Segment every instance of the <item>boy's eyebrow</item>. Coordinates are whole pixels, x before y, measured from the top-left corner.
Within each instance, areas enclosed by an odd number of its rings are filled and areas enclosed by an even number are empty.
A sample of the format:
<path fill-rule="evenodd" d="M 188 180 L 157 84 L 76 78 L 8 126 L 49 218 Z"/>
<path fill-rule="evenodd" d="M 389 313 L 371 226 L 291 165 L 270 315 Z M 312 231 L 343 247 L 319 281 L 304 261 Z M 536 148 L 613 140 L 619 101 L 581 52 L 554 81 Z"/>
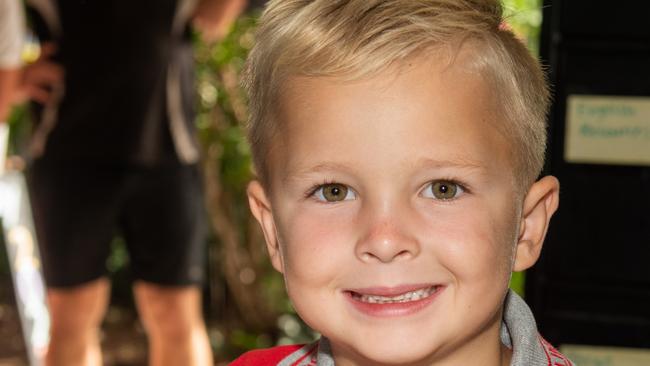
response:
<path fill-rule="evenodd" d="M 485 165 L 473 160 L 462 158 L 458 158 L 447 160 L 440 160 L 429 158 L 420 158 L 414 166 L 417 168 L 427 167 L 428 168 L 456 168 L 471 169 L 486 170 Z"/>
<path fill-rule="evenodd" d="M 346 164 L 331 162 L 324 162 L 310 167 L 287 171 L 287 172 L 283 178 L 283 182 L 295 179 L 301 179 L 299 178 L 307 175 L 321 172 L 334 171 L 351 171 L 350 166 Z"/>
<path fill-rule="evenodd" d="M 485 165 L 475 161 L 463 158 L 459 158 L 448 160 L 440 160 L 429 158 L 420 158 L 412 165 L 417 169 L 426 168 L 430 169 L 457 168 L 462 169 L 487 171 Z M 354 170 L 351 165 L 333 162 L 326 162 L 293 171 L 289 170 L 283 178 L 283 182 L 284 182 L 310 175 L 315 173 L 333 171 L 341 171 L 350 172 Z"/>

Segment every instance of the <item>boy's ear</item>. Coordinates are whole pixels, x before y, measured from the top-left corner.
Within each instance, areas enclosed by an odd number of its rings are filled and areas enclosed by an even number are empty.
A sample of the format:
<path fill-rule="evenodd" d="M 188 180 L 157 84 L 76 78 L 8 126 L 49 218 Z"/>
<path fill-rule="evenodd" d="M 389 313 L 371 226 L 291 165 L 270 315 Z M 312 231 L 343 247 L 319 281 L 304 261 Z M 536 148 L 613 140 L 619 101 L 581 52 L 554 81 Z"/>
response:
<path fill-rule="evenodd" d="M 559 182 L 554 176 L 546 176 L 533 184 L 525 197 L 524 202 L 519 235 L 516 250 L 513 271 L 521 271 L 530 267 L 538 260 L 551 217 L 558 208 L 559 200 Z"/>
<path fill-rule="evenodd" d="M 255 180 L 248 184 L 247 194 L 251 211 L 253 215 L 259 223 L 262 229 L 264 235 L 267 248 L 273 267 L 283 274 L 283 262 L 277 238 L 277 233 L 272 213 L 270 201 L 267 196 L 265 191 L 259 181 Z"/>

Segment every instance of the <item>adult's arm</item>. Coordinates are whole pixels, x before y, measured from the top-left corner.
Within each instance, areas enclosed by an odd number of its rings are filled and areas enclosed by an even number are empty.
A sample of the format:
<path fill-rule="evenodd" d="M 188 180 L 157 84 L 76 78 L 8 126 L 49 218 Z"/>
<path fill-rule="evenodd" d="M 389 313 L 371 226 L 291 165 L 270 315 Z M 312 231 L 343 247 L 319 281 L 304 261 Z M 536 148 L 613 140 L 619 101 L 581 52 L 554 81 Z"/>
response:
<path fill-rule="evenodd" d="M 22 3 L 18 0 L 0 0 L 0 123 L 2 123 L 8 116 L 12 103 L 15 99 L 15 92 L 17 89 L 20 78 L 21 56 L 23 43 L 24 27 L 24 17 Z"/>
<path fill-rule="evenodd" d="M 199 30 L 204 38 L 209 41 L 217 40 L 223 38 L 227 33 L 231 25 L 246 7 L 248 0 L 199 0 L 193 16 L 193 24 L 195 28 Z"/>
<path fill-rule="evenodd" d="M 0 70 L 0 123 L 4 123 L 8 117 L 12 106 L 17 97 L 17 91 L 21 74 L 20 69 L 17 68 L 9 69 L 4 68 Z"/>

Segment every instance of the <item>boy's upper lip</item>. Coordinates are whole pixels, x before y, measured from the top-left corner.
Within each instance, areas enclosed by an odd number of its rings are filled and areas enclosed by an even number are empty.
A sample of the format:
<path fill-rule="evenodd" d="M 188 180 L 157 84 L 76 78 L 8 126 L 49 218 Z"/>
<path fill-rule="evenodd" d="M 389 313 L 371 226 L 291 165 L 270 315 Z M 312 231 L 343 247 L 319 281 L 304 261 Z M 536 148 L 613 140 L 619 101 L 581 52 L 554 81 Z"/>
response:
<path fill-rule="evenodd" d="M 364 295 L 384 296 L 386 297 L 397 296 L 406 293 L 422 289 L 426 289 L 437 286 L 441 286 L 441 284 L 431 283 L 421 283 L 417 284 L 405 284 L 393 286 L 381 286 L 358 288 L 351 288 L 344 290 L 347 292 L 353 292 Z"/>

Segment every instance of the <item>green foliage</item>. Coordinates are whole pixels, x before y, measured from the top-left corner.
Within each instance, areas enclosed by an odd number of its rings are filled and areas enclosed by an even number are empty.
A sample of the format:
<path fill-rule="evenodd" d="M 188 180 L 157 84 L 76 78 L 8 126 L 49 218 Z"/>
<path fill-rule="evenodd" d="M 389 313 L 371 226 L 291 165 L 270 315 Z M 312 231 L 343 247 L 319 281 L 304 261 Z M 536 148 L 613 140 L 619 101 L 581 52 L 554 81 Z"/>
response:
<path fill-rule="evenodd" d="M 539 50 L 539 40 L 542 18 L 542 0 L 502 0 L 505 11 L 506 22 L 511 26 L 515 33 L 525 41 L 533 54 L 538 54 Z"/>
<path fill-rule="evenodd" d="M 518 294 L 523 297 L 525 293 L 525 272 L 516 272 L 512 274 L 512 275 L 510 283 L 510 288 L 516 292 Z"/>
<path fill-rule="evenodd" d="M 16 155 L 17 156 L 27 156 L 27 148 L 32 126 L 30 116 L 28 105 L 26 103 L 14 107 L 7 121 L 9 123 L 10 131 L 9 137 L 10 135 L 8 150 L 8 156 Z"/>
<path fill-rule="evenodd" d="M 227 303 L 211 307 L 222 314 L 212 314 L 222 341 L 215 342 L 217 358 L 230 359 L 249 349 L 271 346 L 279 342 L 292 343 L 305 342 L 314 339 L 315 335 L 295 314 L 286 295 L 282 278 L 270 265 L 264 247 L 263 240 L 257 224 L 250 215 L 245 189 L 247 183 L 253 176 L 250 150 L 246 140 L 244 125 L 248 115 L 246 98 L 240 86 L 241 74 L 247 53 L 252 46 L 257 14 L 239 18 L 228 36 L 217 44 L 206 44 L 197 37 L 195 47 L 198 106 L 197 126 L 204 151 L 207 202 L 216 239 L 212 251 L 217 253 L 218 271 L 212 272 L 210 277 L 211 287 L 226 287 Z"/>
<path fill-rule="evenodd" d="M 247 53 L 253 43 L 253 32 L 257 16 L 246 16 L 239 19 L 228 36 L 216 45 L 209 45 L 198 40 L 195 44 L 197 87 L 199 106 L 197 121 L 200 137 L 204 145 L 217 150 L 221 165 L 222 182 L 229 188 L 243 193 L 243 188 L 251 177 L 251 158 L 249 149 L 242 126 L 246 119 L 246 108 L 244 94 L 239 87 L 239 76 L 243 67 Z"/>

